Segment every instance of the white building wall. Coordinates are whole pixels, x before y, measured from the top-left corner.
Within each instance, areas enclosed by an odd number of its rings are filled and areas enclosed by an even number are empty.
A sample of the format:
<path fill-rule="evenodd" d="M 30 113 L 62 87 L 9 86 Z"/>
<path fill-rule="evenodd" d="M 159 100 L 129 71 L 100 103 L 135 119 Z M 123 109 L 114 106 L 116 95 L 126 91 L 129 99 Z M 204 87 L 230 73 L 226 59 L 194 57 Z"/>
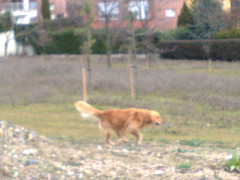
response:
<path fill-rule="evenodd" d="M 7 41 L 7 55 L 12 55 L 16 54 L 16 42 L 14 38 L 14 31 L 10 31 L 6 32 L 0 33 L 0 56 L 4 56 L 5 54 L 5 44 Z"/>
<path fill-rule="evenodd" d="M 5 44 L 7 40 L 7 56 L 14 55 L 26 55 L 31 56 L 35 54 L 33 47 L 29 45 L 26 45 L 18 44 L 15 39 L 14 35 L 14 31 L 7 31 L 9 32 L 0 33 L 0 56 L 5 56 Z"/>

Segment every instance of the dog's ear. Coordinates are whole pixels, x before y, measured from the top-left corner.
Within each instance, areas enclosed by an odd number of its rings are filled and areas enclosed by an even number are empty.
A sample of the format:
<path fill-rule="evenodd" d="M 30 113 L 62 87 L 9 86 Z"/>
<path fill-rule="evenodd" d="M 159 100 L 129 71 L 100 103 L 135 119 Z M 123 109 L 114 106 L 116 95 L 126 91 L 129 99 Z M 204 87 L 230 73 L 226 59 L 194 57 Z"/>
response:
<path fill-rule="evenodd" d="M 149 112 L 145 112 L 143 118 L 144 116 L 144 124 L 147 125 L 151 125 L 153 123 L 151 114 Z"/>
<path fill-rule="evenodd" d="M 145 111 L 133 111 L 131 115 L 131 116 L 130 120 L 131 119 L 134 121 L 138 121 L 141 125 L 142 127 L 147 126 L 149 126 L 153 123 L 152 118 L 150 113 Z"/>

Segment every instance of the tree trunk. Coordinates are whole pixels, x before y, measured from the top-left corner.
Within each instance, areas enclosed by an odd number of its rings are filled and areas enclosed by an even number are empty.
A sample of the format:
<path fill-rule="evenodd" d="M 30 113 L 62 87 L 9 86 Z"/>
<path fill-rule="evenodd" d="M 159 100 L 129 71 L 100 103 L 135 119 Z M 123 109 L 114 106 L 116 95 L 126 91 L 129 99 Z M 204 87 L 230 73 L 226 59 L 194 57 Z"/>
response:
<path fill-rule="evenodd" d="M 109 70 L 111 67 L 111 51 L 109 49 L 107 52 L 107 66 Z"/>
<path fill-rule="evenodd" d="M 8 46 L 8 40 L 6 38 L 6 41 L 4 45 L 5 49 L 4 50 L 4 56 L 7 56 Z"/>
<path fill-rule="evenodd" d="M 106 27 L 105 25 L 106 31 L 106 44 L 107 58 L 107 68 L 110 69 L 111 67 L 111 43 L 110 38 L 109 25 L 109 21 L 107 17 L 106 22 Z"/>

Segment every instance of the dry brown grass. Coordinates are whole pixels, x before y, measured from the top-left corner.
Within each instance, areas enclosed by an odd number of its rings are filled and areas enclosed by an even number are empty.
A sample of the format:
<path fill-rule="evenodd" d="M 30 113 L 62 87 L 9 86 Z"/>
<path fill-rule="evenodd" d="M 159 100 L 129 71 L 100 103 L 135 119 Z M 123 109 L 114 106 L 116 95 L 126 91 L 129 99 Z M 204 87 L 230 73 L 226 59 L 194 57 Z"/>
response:
<path fill-rule="evenodd" d="M 113 62 L 113 69 L 107 70 L 105 63 L 105 59 L 101 56 L 94 56 L 92 60 L 92 67 L 91 82 L 89 91 L 90 103 L 101 109 L 116 107 L 133 107 L 151 109 L 155 109 L 161 113 L 166 122 L 161 131 L 157 129 L 146 130 L 147 132 L 146 138 L 151 139 L 154 133 L 163 138 L 176 139 L 188 139 L 195 138 L 225 141 L 237 141 L 239 136 L 240 122 L 240 93 L 240 63 L 218 62 L 214 62 L 213 70 L 209 73 L 207 69 L 208 63 L 204 61 L 166 60 L 159 60 L 152 62 L 150 70 L 146 69 L 144 60 L 137 60 L 137 66 L 138 66 L 136 87 L 137 93 L 137 99 L 131 101 L 130 94 L 129 71 L 127 62 L 115 59 Z M 0 119 L 5 119 L 9 121 L 21 123 L 24 122 L 33 128 L 40 129 L 48 134 L 55 126 L 61 129 L 62 125 L 61 121 L 78 123 L 79 118 L 77 114 L 70 106 L 76 101 L 82 98 L 81 79 L 81 71 L 82 63 L 79 56 L 48 56 L 43 58 L 39 57 L 16 58 L 15 57 L 0 59 L 0 96 L 1 112 Z M 77 136 L 79 130 L 73 126 L 68 128 L 63 127 L 62 131 L 54 130 L 57 137 L 63 132 L 68 136 Z M 48 111 L 48 106 L 54 106 L 55 112 Z M 36 108 L 36 111 L 31 111 L 27 113 L 28 108 Z M 39 122 L 47 123 L 48 125 L 41 127 Z M 56 111 L 59 107 L 63 111 Z M 17 117 L 20 112 L 22 118 Z M 23 111 L 18 111 L 20 106 Z M 70 134 L 71 128 L 75 129 Z M 51 123 L 48 123 L 48 119 L 51 119 Z M 39 116 L 46 111 L 45 115 Z M 33 122 L 36 118 L 38 123 Z"/>

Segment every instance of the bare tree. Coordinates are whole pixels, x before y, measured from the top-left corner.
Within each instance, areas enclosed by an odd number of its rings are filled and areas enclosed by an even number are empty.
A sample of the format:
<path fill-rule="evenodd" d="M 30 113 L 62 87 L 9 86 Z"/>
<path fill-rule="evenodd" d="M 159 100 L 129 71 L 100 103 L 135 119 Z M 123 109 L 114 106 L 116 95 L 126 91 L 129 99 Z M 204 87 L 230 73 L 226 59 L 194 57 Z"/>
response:
<path fill-rule="evenodd" d="M 91 64 L 92 46 L 94 45 L 95 41 L 95 39 L 93 39 L 91 27 L 91 25 L 94 19 L 93 9 L 93 5 L 90 1 L 86 0 L 84 0 L 83 3 L 82 10 L 80 14 L 84 17 L 85 21 L 84 26 L 84 28 L 80 29 L 78 29 L 76 33 L 84 37 L 85 37 L 85 39 L 81 47 L 80 48 L 82 51 L 86 63 L 88 74 L 88 86 L 90 90 L 91 82 Z"/>
<path fill-rule="evenodd" d="M 149 1 L 145 1 L 137 0 L 133 1 L 129 0 L 124 1 L 127 3 L 128 7 L 128 16 L 127 18 L 129 22 L 129 26 L 128 30 L 129 36 L 129 43 L 128 41 L 129 47 L 129 63 L 132 58 L 133 62 L 136 57 L 137 50 L 136 43 L 136 37 L 138 36 L 142 36 L 143 34 L 142 35 L 137 32 L 136 33 L 137 28 L 141 28 L 141 33 L 145 33 L 145 32 L 148 28 L 149 12 L 150 6 L 149 8 L 150 3 Z M 140 21 L 141 25 L 141 27 L 136 27 L 134 23 L 136 21 Z"/>
<path fill-rule="evenodd" d="M 89 70 L 91 69 L 90 61 L 92 52 L 92 49 L 91 49 L 95 42 L 95 41 L 92 36 L 91 27 L 91 25 L 94 19 L 93 8 L 93 4 L 87 0 L 84 0 L 83 3 L 81 14 L 85 19 L 85 22 L 84 27 L 86 27 L 77 31 L 77 35 L 78 34 L 82 35 L 87 38 L 84 41 L 82 46 L 80 47 L 85 57 L 86 63 Z"/>
<path fill-rule="evenodd" d="M 154 46 L 153 41 L 154 41 L 154 37 L 156 34 L 155 25 L 156 27 L 156 22 L 160 23 L 162 19 L 163 18 L 158 16 L 156 20 L 156 13 L 157 13 L 164 9 L 165 7 L 169 2 L 170 1 L 164 0 L 160 0 L 156 2 L 161 3 L 161 6 L 157 7 L 153 4 L 157 1 L 151 0 L 125 0 L 125 3 L 128 3 L 128 8 L 127 8 L 129 16 L 128 15 L 129 25 L 129 30 L 128 30 L 131 41 L 130 42 L 130 52 L 132 52 L 132 58 L 134 59 L 136 55 L 137 49 L 136 44 L 136 38 L 140 39 L 138 50 L 139 50 L 145 54 L 147 65 L 148 68 L 149 66 L 150 53 L 155 53 L 158 49 Z M 136 27 L 134 24 L 135 22 L 139 22 L 140 26 Z M 154 19 L 155 23 L 152 23 Z"/>
<path fill-rule="evenodd" d="M 105 43 L 107 55 L 107 67 L 110 68 L 111 66 L 111 60 L 112 48 L 118 37 L 122 31 L 123 27 L 122 26 L 122 16 L 120 15 L 121 7 L 121 0 L 103 0 L 98 2 L 97 7 L 98 20 L 104 22 L 104 38 L 101 40 Z M 114 22 L 114 27 L 111 26 L 110 22 Z"/>

